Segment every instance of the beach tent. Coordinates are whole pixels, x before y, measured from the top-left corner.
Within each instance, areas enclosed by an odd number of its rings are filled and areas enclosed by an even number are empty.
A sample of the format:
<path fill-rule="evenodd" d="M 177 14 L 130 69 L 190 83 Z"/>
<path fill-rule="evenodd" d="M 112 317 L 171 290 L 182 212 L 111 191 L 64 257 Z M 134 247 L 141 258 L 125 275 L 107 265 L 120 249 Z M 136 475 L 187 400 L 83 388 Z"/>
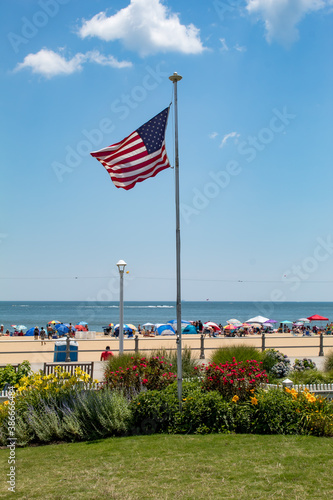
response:
<path fill-rule="evenodd" d="M 316 315 L 311 316 L 307 318 L 310 321 L 328 321 L 329 319 L 327 318 L 316 314 Z"/>
<path fill-rule="evenodd" d="M 176 327 L 177 323 L 177 319 L 173 319 L 175 320 L 171 320 L 166 323 L 173 325 L 175 325 Z M 190 321 L 182 320 L 181 321 L 182 325 L 192 324 L 191 323 Z"/>
<path fill-rule="evenodd" d="M 35 327 L 31 327 L 33 328 L 28 329 L 26 333 L 25 332 L 25 336 L 34 336 L 34 331 Z"/>
<path fill-rule="evenodd" d="M 171 324 L 155 324 L 155 331 L 157 335 L 175 335 L 175 331 Z"/>
<path fill-rule="evenodd" d="M 195 326 L 193 325 L 187 325 L 182 331 L 183 334 L 196 334 L 198 333 Z"/>
<path fill-rule="evenodd" d="M 166 323 L 172 326 L 175 331 L 177 327 L 177 319 L 173 319 L 175 320 L 171 320 Z M 191 325 L 191 323 L 190 322 L 185 320 L 181 320 L 181 326 L 182 332 L 187 325 Z"/>

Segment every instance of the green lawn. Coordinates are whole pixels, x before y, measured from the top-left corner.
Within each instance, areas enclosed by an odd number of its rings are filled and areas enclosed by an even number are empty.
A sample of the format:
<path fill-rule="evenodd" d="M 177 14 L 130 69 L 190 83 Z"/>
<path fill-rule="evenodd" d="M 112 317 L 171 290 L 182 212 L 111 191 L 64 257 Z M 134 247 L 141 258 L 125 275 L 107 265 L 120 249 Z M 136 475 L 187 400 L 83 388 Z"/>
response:
<path fill-rule="evenodd" d="M 0 450 L 1 475 L 0 498 L 41 499 L 116 499 L 120 500 L 163 499 L 173 500 L 182 499 L 263 499 L 322 500 L 332 498 L 333 440 L 329 438 L 287 436 L 223 435 L 158 435 L 108 439 L 96 442 L 54 445 L 16 449 L 16 494 L 7 491 L 6 475 L 9 471 L 8 459 L 9 451 L 4 449 Z"/>

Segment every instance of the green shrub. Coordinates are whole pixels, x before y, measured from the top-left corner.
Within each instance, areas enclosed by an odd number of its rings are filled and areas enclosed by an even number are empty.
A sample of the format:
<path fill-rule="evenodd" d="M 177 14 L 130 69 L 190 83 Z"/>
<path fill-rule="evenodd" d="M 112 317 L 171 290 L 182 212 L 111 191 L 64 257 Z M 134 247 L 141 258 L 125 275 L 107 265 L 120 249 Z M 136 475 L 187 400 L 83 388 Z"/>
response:
<path fill-rule="evenodd" d="M 324 371 L 327 372 L 333 371 L 333 350 L 330 350 L 325 356 L 324 367 Z"/>
<path fill-rule="evenodd" d="M 299 434 L 302 430 L 302 421 L 300 413 L 296 412 L 296 408 L 295 403 L 292 398 L 281 389 L 270 389 L 267 391 L 259 391 L 251 402 L 246 404 L 252 405 L 253 412 L 252 415 L 252 432 L 259 434 Z"/>
<path fill-rule="evenodd" d="M 295 407 L 295 412 L 301 417 L 303 428 L 303 433 L 306 433 L 318 436 L 322 436 L 333 437 L 333 402 L 311 393 L 306 389 L 303 391 L 298 392 L 294 389 L 285 388 L 285 392 L 290 399 L 292 399 Z"/>
<path fill-rule="evenodd" d="M 142 434 L 151 434 L 156 433 L 169 432 L 173 424 L 175 415 L 179 410 L 179 404 L 175 390 L 168 391 L 170 390 L 159 391 L 155 390 L 151 391 L 148 390 L 140 393 L 130 402 L 130 407 L 132 415 L 131 426 L 131 431 L 133 435 Z"/>
<path fill-rule="evenodd" d="M 193 391 L 183 398 L 182 407 L 182 412 L 175 413 L 175 419 L 172 428 L 174 432 L 179 433 L 202 434 L 228 432 L 233 431 L 235 427 L 233 410 L 230 402 L 225 401 L 219 392 L 215 391 L 208 392 L 203 392 L 197 389 Z"/>
<path fill-rule="evenodd" d="M 19 383 L 22 378 L 29 375 L 31 372 L 31 366 L 29 361 L 23 361 L 19 366 L 16 373 L 14 367 L 10 364 L 8 364 L 4 367 L 0 367 L 0 391 L 8 384 L 14 386 Z"/>
<path fill-rule="evenodd" d="M 65 431 L 69 436 L 71 433 L 70 428 L 76 428 L 76 422 L 80 422 L 80 437 L 86 440 L 115 436 L 119 436 L 127 434 L 131 414 L 128 401 L 123 395 L 118 392 L 112 392 L 108 389 L 99 391 L 90 390 L 79 394 L 71 403 L 62 405 L 61 410 L 65 418 Z"/>
<path fill-rule="evenodd" d="M 89 390 L 87 391 L 77 391 L 76 394 L 58 396 L 54 398 L 41 399 L 33 405 L 29 405 L 17 413 L 16 420 L 15 437 L 17 438 L 16 445 L 23 446 L 32 443 L 48 443 L 61 440 L 67 441 L 88 440 L 114 436 L 119 436 L 128 434 L 131 413 L 128 402 L 119 392 Z M 8 436 L 8 423 L 5 417 L 0 432 L 0 443 L 5 446 Z"/>
<path fill-rule="evenodd" d="M 227 362 L 223 364 L 210 363 L 209 365 L 201 367 L 202 378 L 202 387 L 204 391 L 217 391 L 221 393 L 226 400 L 230 400 L 235 395 L 242 400 L 248 399 L 250 393 L 254 392 L 259 385 L 267 382 L 267 374 L 262 368 L 262 363 L 255 360 L 249 360 L 238 362 L 234 358 L 233 362 Z"/>
<path fill-rule="evenodd" d="M 177 375 L 173 372 L 172 364 L 167 362 L 163 357 L 153 356 L 148 358 L 144 357 L 139 358 L 136 354 L 128 360 L 127 365 L 121 366 L 115 371 L 107 367 L 104 374 L 104 379 L 106 386 L 112 389 L 122 390 L 126 395 L 131 396 L 139 392 L 143 389 L 154 390 L 161 390 L 174 381 Z"/>
<path fill-rule="evenodd" d="M 329 383 L 333 382 L 333 371 L 327 373 L 316 370 L 308 370 L 300 372 L 294 371 L 290 372 L 288 376 L 293 382 L 293 383 L 298 385 L 302 384 L 306 385 L 307 384 L 316 384 Z"/>
<path fill-rule="evenodd" d="M 223 364 L 228 362 L 232 362 L 234 357 L 238 362 L 242 361 L 244 362 L 248 360 L 255 360 L 258 362 L 263 361 L 263 354 L 257 348 L 243 344 L 238 344 L 240 345 L 221 348 L 214 351 L 210 358 L 210 362 L 218 364 Z"/>

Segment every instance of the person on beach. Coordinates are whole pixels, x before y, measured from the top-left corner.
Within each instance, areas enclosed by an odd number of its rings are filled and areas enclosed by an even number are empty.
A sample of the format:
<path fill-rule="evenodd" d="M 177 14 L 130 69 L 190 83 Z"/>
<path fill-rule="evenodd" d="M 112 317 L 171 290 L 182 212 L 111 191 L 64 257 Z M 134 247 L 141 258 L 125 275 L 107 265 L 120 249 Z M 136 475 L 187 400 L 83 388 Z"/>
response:
<path fill-rule="evenodd" d="M 46 341 L 45 343 L 46 337 L 46 333 L 43 327 L 42 326 L 40 333 L 41 345 L 46 345 Z"/>
<path fill-rule="evenodd" d="M 53 332 L 53 328 L 51 324 L 47 325 L 47 335 L 49 340 L 52 339 Z"/>
<path fill-rule="evenodd" d="M 106 350 L 101 353 L 100 361 L 107 361 L 108 358 L 113 356 L 113 354 L 110 349 L 110 346 L 106 346 Z"/>
<path fill-rule="evenodd" d="M 39 329 L 37 325 L 34 330 L 34 340 L 38 340 L 39 334 Z"/>
<path fill-rule="evenodd" d="M 0 329 L 0 334 L 2 335 L 4 332 L 4 325 L 1 324 Z"/>

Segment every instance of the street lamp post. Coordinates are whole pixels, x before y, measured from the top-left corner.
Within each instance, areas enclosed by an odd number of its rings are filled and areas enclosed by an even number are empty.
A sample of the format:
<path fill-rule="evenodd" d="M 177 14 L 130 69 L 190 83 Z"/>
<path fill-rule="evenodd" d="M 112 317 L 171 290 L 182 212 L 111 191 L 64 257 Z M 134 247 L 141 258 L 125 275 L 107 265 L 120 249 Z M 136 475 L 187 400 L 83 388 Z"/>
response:
<path fill-rule="evenodd" d="M 123 326 L 124 322 L 123 303 L 123 278 L 124 272 L 126 265 L 127 265 L 125 261 L 121 260 L 119 260 L 117 264 L 120 276 L 120 293 L 119 310 L 120 314 L 119 325 L 119 354 L 123 354 L 124 348 L 124 341 Z"/>

